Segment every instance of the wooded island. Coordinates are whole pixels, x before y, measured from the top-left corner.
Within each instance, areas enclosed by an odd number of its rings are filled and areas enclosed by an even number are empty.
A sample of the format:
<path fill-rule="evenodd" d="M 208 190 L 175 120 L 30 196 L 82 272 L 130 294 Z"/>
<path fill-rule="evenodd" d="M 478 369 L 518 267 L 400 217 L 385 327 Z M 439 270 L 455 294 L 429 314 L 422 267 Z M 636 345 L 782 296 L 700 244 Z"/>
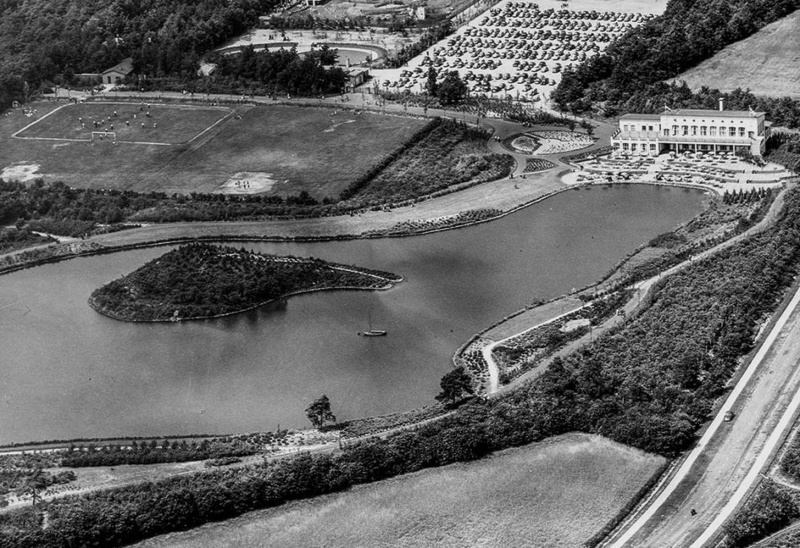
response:
<path fill-rule="evenodd" d="M 362 289 L 377 290 L 390 288 L 403 278 L 390 273 L 326 262 L 319 259 L 268 255 L 236 248 L 200 243 L 194 243 L 179 247 L 151 261 L 129 274 L 106 284 L 94 291 L 89 300 L 89 305 L 100 313 L 116 319 L 128 321 L 175 321 L 210 318 L 242 312 L 291 295 L 312 291 L 336 289 Z"/>

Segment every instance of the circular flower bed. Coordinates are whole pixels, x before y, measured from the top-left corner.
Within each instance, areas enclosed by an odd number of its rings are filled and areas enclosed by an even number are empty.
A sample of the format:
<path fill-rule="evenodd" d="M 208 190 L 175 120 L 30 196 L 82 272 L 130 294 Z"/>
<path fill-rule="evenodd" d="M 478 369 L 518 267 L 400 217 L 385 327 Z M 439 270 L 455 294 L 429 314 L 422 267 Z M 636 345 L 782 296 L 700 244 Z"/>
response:
<path fill-rule="evenodd" d="M 540 147 L 538 140 L 528 135 L 520 135 L 511 141 L 510 145 L 515 151 L 526 154 L 530 154 Z"/>

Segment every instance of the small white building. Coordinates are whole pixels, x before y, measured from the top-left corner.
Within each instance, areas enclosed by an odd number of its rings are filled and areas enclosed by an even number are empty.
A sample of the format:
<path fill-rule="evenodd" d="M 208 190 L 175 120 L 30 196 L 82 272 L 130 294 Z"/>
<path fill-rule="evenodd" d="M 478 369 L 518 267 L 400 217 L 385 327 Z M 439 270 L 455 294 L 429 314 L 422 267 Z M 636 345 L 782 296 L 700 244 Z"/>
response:
<path fill-rule="evenodd" d="M 748 152 L 756 156 L 763 155 L 766 140 L 769 136 L 769 123 L 765 119 L 765 113 L 752 111 L 725 111 L 721 99 L 719 110 L 697 110 L 693 109 L 667 110 L 660 115 L 637 114 L 628 114 L 621 117 L 619 123 L 619 129 L 612 135 L 611 142 L 615 149 L 632 153 L 655 155 L 668 151 L 681 152 L 685 151 L 700 152 Z"/>
<path fill-rule="evenodd" d="M 126 58 L 118 64 L 102 72 L 102 76 L 101 79 L 103 84 L 120 84 L 129 74 L 133 72 L 133 62 L 132 58 Z"/>
<path fill-rule="evenodd" d="M 346 90 L 349 92 L 353 92 L 355 88 L 363 84 L 369 77 L 369 69 L 365 68 L 347 68 L 346 70 L 348 77 L 346 84 Z"/>

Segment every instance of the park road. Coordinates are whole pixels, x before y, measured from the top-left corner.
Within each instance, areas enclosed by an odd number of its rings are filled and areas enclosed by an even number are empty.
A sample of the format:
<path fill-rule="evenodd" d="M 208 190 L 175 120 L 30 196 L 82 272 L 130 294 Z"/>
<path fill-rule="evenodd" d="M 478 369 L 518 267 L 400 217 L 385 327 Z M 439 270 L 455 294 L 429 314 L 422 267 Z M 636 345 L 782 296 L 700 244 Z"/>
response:
<path fill-rule="evenodd" d="M 800 310 L 795 297 L 785 312 L 787 321 L 775 325 L 776 332 L 770 334 L 762 361 L 751 364 L 757 368 L 732 406 L 736 414 L 732 422 L 721 423 L 689 471 L 653 516 L 644 523 L 636 523 L 637 531 L 613 542 L 612 546 L 676 547 L 692 545 L 707 529 L 727 504 L 749 472 L 800 386 Z"/>

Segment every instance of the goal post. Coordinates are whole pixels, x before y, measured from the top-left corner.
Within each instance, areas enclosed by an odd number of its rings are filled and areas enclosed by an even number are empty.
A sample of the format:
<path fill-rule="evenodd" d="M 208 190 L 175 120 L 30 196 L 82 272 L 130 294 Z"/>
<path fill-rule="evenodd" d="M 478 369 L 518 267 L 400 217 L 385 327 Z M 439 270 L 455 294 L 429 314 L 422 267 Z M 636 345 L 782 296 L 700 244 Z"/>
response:
<path fill-rule="evenodd" d="M 113 131 L 91 131 L 91 139 L 93 143 L 96 141 L 104 141 L 108 140 L 116 144 L 117 140 L 116 139 L 116 133 Z"/>

